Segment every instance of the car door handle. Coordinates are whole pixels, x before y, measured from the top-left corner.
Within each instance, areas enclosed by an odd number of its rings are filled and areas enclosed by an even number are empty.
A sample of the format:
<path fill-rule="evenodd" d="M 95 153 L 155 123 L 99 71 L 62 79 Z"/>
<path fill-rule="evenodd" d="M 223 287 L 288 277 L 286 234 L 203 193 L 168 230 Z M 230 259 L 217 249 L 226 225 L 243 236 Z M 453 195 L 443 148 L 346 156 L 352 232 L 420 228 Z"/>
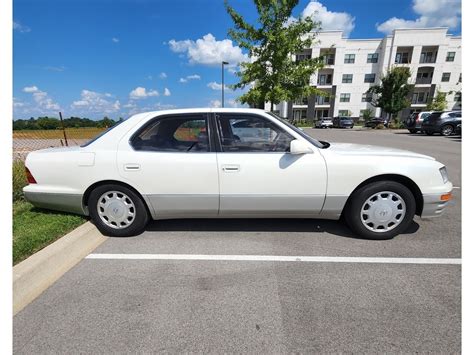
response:
<path fill-rule="evenodd" d="M 136 171 L 140 170 L 140 165 L 138 164 L 124 164 L 124 170 L 129 171 Z"/>
<path fill-rule="evenodd" d="M 222 168 L 223 171 L 226 172 L 239 172 L 240 170 L 240 165 L 223 165 Z"/>

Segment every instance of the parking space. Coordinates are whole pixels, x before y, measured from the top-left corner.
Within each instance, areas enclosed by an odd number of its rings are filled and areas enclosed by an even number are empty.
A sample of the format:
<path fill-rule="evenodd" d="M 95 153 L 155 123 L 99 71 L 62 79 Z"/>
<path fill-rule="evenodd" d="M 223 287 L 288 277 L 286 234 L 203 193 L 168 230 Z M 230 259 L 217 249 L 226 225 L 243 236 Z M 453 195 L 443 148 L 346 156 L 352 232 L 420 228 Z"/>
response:
<path fill-rule="evenodd" d="M 106 259 L 87 258 L 77 265 L 14 318 L 14 353 L 130 352 L 262 352 L 266 353 L 309 352 L 420 352 L 459 353 L 461 344 L 461 267 L 458 263 L 461 256 L 461 139 L 407 134 L 403 131 L 310 130 L 310 134 L 323 140 L 380 145 L 401 148 L 434 156 L 446 165 L 455 188 L 453 204 L 441 219 L 426 221 L 417 218 L 406 233 L 387 241 L 370 241 L 357 238 L 341 223 L 334 221 L 310 220 L 176 220 L 153 222 L 143 234 L 130 238 L 110 238 L 94 251 L 94 255 L 112 254 Z M 165 259 L 167 254 L 178 255 L 175 260 Z M 297 257 L 332 257 L 327 260 Z M 272 256 L 271 260 L 259 260 L 258 256 Z M 156 256 L 146 259 L 139 257 L 144 254 Z M 432 260 L 430 264 L 420 263 L 425 258 Z M 218 260 L 194 260 L 199 257 L 206 259 L 213 257 Z M 228 260 L 230 256 L 239 256 L 238 260 Z M 373 258 L 371 262 L 360 258 Z"/>

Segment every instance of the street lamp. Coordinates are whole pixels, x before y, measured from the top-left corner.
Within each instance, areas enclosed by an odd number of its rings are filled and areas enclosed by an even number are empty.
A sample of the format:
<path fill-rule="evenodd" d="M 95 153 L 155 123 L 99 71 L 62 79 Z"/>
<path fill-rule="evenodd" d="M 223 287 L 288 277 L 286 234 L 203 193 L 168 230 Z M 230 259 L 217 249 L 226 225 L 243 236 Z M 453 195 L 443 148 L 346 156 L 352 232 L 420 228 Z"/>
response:
<path fill-rule="evenodd" d="M 224 65 L 228 65 L 229 63 L 225 61 L 222 61 L 222 97 L 221 106 L 224 107 Z"/>

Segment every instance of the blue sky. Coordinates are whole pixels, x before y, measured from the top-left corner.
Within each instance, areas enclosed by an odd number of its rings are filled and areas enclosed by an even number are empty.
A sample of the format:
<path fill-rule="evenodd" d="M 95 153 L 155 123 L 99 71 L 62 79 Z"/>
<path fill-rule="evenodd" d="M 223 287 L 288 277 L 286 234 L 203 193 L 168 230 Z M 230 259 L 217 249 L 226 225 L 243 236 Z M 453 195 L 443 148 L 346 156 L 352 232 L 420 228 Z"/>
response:
<path fill-rule="evenodd" d="M 246 59 L 246 55 L 227 38 L 227 30 L 233 25 L 221 0 L 42 0 L 14 0 L 13 29 L 14 119 L 46 115 L 57 116 L 60 109 L 66 118 L 72 115 L 97 119 L 106 115 L 111 118 L 128 117 L 133 113 L 175 107 L 220 106 L 220 61 L 225 60 L 231 63 L 226 73 L 226 83 L 236 82 L 233 73 L 236 63 Z M 299 3 L 292 16 L 315 13 L 316 19 L 322 21 L 323 29 L 342 29 L 349 38 L 381 38 L 395 27 L 416 27 L 447 26 L 450 33 L 459 34 L 461 25 L 461 0 L 330 0 L 312 1 L 306 0 Z M 255 20 L 256 13 L 252 0 L 230 0 L 231 5 L 246 17 Z M 226 106 L 234 106 L 239 92 L 226 91 Z"/>

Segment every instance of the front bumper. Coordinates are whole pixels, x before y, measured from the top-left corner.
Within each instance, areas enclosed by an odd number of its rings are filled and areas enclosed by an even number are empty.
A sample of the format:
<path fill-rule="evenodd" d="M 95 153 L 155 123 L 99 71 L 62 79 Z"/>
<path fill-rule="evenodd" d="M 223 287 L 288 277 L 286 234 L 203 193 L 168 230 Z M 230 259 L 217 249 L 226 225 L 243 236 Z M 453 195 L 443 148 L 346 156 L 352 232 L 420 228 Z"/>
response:
<path fill-rule="evenodd" d="M 433 194 L 423 194 L 423 208 L 421 218 L 433 218 L 441 216 L 444 212 L 446 207 L 447 206 L 452 203 L 452 197 L 448 200 L 441 200 L 441 196 L 453 193 L 452 192 L 452 188 L 451 190 L 445 193 L 439 194 L 441 193 Z"/>
<path fill-rule="evenodd" d="M 80 194 L 52 193 L 48 192 L 36 192 L 24 190 L 25 199 L 35 206 L 35 207 L 53 210 L 74 213 L 83 215 L 87 215 L 83 205 L 83 196 Z"/>

